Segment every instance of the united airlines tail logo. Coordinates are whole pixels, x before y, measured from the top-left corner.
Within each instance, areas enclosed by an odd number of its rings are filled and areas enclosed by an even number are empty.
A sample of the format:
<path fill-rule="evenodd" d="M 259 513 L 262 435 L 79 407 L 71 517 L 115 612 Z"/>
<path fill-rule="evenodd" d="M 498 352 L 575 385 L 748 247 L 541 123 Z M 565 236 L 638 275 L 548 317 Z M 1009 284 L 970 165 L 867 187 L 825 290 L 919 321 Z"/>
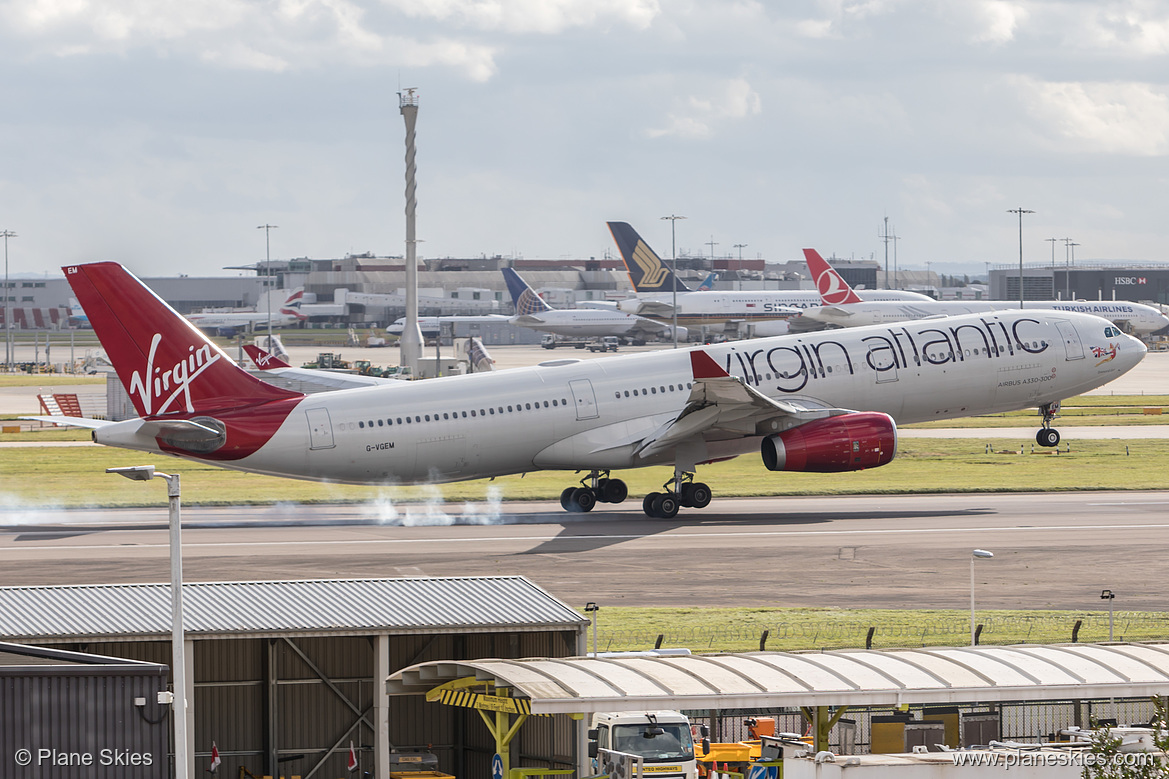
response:
<path fill-rule="evenodd" d="M 661 287 L 669 272 L 667 268 L 663 266 L 660 260 L 644 242 L 639 241 L 632 254 L 633 261 L 641 271 L 642 275 L 639 285 L 643 287 Z"/>
<path fill-rule="evenodd" d="M 531 288 L 525 288 L 517 300 L 517 313 L 520 315 L 533 315 L 548 310 L 548 306 Z"/>
<path fill-rule="evenodd" d="M 1119 348 L 1119 344 L 1110 343 L 1106 348 L 1102 347 L 1092 347 L 1093 356 L 1099 360 L 1095 365 L 1098 366 L 1115 359 L 1118 353 Z"/>
<path fill-rule="evenodd" d="M 817 278 L 816 282 L 819 293 L 826 304 L 834 305 L 848 302 L 851 296 L 851 290 L 841 277 L 831 268 L 826 268 Z"/>
<path fill-rule="evenodd" d="M 191 384 L 201 373 L 220 359 L 220 352 L 213 355 L 209 343 L 198 347 L 193 344 L 188 347 L 189 355 L 166 369 L 154 364 L 157 351 L 162 339 L 161 333 L 153 336 L 144 375 L 134 370 L 129 383 L 130 396 L 137 394 L 144 412 L 144 416 L 166 413 L 178 399 L 182 397 L 187 413 L 195 412 L 191 397 Z M 157 408 L 153 407 L 156 401 L 161 401 Z"/>

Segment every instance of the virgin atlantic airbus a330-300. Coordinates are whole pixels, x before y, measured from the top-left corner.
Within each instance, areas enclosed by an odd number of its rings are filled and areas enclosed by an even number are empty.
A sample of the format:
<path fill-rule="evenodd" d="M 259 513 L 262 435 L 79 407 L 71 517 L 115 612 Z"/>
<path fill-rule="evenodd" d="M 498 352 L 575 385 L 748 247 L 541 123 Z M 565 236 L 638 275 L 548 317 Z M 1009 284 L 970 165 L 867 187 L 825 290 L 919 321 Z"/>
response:
<path fill-rule="evenodd" d="M 118 422 L 72 419 L 72 423 L 93 428 L 94 441 L 112 446 L 173 455 L 249 472 L 353 484 L 455 481 L 549 469 L 590 471 L 580 484 L 566 488 L 560 500 L 567 510 L 588 511 L 598 502 L 619 503 L 627 497 L 626 485 L 610 471 L 654 465 L 674 465 L 674 478 L 642 502 L 648 516 L 673 517 L 681 506 L 704 507 L 711 500 L 711 488 L 693 479 L 700 464 L 758 451 L 770 471 L 846 472 L 887 464 L 896 452 L 896 424 L 1038 407 L 1044 418 L 1036 441 L 1051 447 L 1060 440 L 1050 423 L 1062 399 L 1099 387 L 1134 367 L 1146 353 L 1144 345 L 1101 318 L 1073 312 L 1018 310 L 588 360 L 554 360 L 533 367 L 304 395 L 265 383 L 245 371 L 119 264 L 105 262 L 63 268 L 141 418 Z"/>

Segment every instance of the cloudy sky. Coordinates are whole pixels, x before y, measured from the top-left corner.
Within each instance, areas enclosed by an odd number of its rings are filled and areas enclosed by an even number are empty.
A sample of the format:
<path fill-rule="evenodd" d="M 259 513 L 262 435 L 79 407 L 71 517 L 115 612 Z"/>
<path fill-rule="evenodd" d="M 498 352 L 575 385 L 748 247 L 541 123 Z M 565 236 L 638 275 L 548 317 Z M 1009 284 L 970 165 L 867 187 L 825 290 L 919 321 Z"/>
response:
<path fill-rule="evenodd" d="M 1076 259 L 1169 260 L 1165 198 L 1169 137 L 1169 5 L 1158 0 L 787 0 L 0 0 L 0 228 L 19 233 L 9 246 L 12 273 L 55 271 L 62 264 L 114 258 L 142 275 L 219 274 L 221 267 L 264 259 L 264 223 L 272 223 L 272 257 L 338 257 L 350 252 L 403 253 L 403 128 L 396 92 L 418 87 L 418 226 L 422 256 L 512 255 L 533 258 L 600 256 L 614 249 L 604 221 L 629 220 L 665 256 L 671 248 L 667 214 L 678 214 L 678 251 L 723 255 L 793 259 L 805 245 L 845 257 L 884 256 L 879 233 L 885 215 L 896 230 L 901 267 L 950 262 L 972 267 L 1018 261 L 1016 206 L 1036 211 L 1023 221 L 1026 258 L 1050 259 L 1052 237 L 1080 242 Z"/>

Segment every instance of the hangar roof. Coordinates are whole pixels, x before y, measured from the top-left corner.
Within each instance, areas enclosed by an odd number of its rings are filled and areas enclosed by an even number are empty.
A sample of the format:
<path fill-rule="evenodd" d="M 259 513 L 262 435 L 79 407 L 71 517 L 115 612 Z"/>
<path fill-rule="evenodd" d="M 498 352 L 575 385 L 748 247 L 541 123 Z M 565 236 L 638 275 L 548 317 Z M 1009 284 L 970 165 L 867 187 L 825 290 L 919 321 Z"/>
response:
<path fill-rule="evenodd" d="M 495 681 L 496 686 L 511 687 L 513 697 L 528 697 L 532 714 L 581 713 L 628 710 L 741 709 L 800 705 L 855 706 L 1031 700 L 1056 700 L 1169 695 L 1169 644 L 1071 644 L 837 651 L 810 653 L 759 652 L 731 654 L 508 660 L 420 663 L 392 674 L 387 682 L 390 694 L 420 694 L 447 681 L 469 677 Z"/>
<path fill-rule="evenodd" d="M 576 612 L 523 577 L 464 577 L 456 578 L 423 578 L 183 583 L 184 621 L 188 636 L 298 634 L 422 634 L 452 632 L 575 630 L 588 623 Z M 88 639 L 154 639 L 170 633 L 170 584 L 115 584 L 41 587 L 0 587 L 0 637 L 11 640 Z"/>

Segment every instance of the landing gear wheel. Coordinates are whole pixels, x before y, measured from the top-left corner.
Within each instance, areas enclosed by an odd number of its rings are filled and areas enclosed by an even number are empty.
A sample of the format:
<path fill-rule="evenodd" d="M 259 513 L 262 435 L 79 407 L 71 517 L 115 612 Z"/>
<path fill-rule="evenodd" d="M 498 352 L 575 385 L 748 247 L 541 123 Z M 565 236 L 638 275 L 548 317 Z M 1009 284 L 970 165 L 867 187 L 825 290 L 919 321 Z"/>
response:
<path fill-rule="evenodd" d="M 566 511 L 573 511 L 572 504 L 573 494 L 577 488 L 573 487 L 569 487 L 562 491 L 560 498 L 561 507 Z"/>
<path fill-rule="evenodd" d="M 661 493 L 656 496 L 653 501 L 652 508 L 656 517 L 666 519 L 674 518 L 678 513 L 680 507 L 678 497 L 673 493 Z"/>
<path fill-rule="evenodd" d="M 591 489 L 583 488 L 577 488 L 573 490 L 572 503 L 572 511 L 586 513 L 593 509 L 597 501 L 596 497 Z"/>
<path fill-rule="evenodd" d="M 1046 447 L 1057 447 L 1060 441 L 1060 434 L 1055 428 L 1043 428 L 1037 432 L 1036 441 L 1039 445 Z"/>
<path fill-rule="evenodd" d="M 655 500 L 660 497 L 661 493 L 648 493 L 643 500 L 643 512 L 650 517 L 657 517 L 654 507 Z"/>
<path fill-rule="evenodd" d="M 712 496 L 710 488 L 705 483 L 692 483 L 687 486 L 686 496 L 690 506 L 700 509 L 706 507 L 710 503 Z"/>
<path fill-rule="evenodd" d="M 620 479 L 603 479 L 598 484 L 598 496 L 601 501 L 608 503 L 620 503 L 626 500 L 628 496 L 628 489 L 626 484 Z"/>

